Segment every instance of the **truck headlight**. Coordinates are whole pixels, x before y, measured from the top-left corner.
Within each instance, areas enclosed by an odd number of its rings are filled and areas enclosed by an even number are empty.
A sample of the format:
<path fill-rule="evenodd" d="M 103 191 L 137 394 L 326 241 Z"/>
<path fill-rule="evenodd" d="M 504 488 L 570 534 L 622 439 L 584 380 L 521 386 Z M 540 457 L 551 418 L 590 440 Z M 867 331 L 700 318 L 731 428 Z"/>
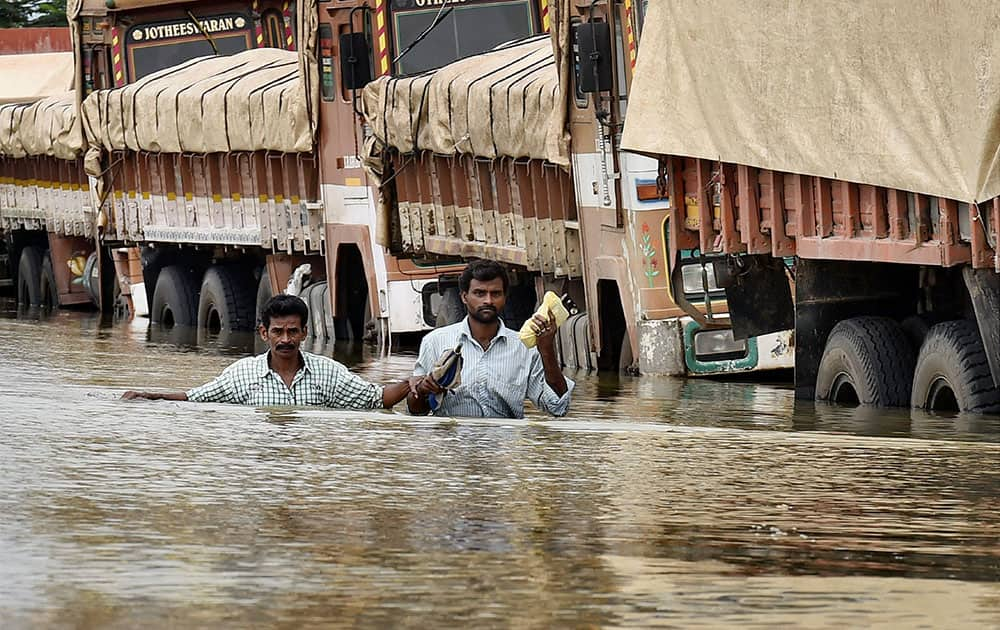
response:
<path fill-rule="evenodd" d="M 722 329 L 720 330 L 704 330 L 695 333 L 693 339 L 694 351 L 697 359 L 714 361 L 736 359 L 747 356 L 748 350 L 747 340 L 734 340 L 732 329 Z"/>

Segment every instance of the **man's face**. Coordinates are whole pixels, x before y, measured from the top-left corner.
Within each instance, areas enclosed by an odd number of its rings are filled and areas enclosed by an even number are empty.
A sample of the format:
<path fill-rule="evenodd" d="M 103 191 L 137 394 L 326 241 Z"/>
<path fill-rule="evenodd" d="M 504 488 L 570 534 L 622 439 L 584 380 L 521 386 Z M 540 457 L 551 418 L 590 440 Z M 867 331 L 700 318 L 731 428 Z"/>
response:
<path fill-rule="evenodd" d="M 474 278 L 470 281 L 469 290 L 461 294 L 462 299 L 467 308 L 470 318 L 483 323 L 492 323 L 496 321 L 505 304 L 505 294 L 501 277 L 486 281 L 481 281 Z"/>
<path fill-rule="evenodd" d="M 269 327 L 260 326 L 259 331 L 262 339 L 268 343 L 272 356 L 277 356 L 289 359 L 297 357 L 300 345 L 306 336 L 306 327 L 298 315 L 290 315 L 286 316 L 275 316 L 271 318 Z"/>

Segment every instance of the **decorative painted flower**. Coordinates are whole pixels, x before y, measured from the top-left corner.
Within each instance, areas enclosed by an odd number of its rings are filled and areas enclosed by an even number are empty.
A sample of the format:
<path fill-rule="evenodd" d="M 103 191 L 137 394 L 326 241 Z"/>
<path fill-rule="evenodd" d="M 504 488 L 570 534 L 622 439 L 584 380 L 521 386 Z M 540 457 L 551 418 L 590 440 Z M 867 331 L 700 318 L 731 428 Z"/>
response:
<path fill-rule="evenodd" d="M 652 244 L 652 235 L 649 231 L 649 227 L 647 223 L 643 223 L 641 227 L 642 233 L 638 244 L 644 258 L 644 273 L 647 278 L 649 288 L 654 288 L 654 278 L 661 273 L 657 268 L 656 251 Z"/>

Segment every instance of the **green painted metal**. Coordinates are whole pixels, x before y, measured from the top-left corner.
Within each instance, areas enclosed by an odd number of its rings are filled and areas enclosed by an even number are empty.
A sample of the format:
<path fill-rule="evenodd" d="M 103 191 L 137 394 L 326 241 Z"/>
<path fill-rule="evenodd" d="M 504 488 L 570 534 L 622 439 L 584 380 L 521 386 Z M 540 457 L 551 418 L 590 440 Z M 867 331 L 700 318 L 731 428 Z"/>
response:
<path fill-rule="evenodd" d="M 697 322 L 689 321 L 684 327 L 684 341 L 685 363 L 689 372 L 698 375 L 706 375 L 748 371 L 755 369 L 758 363 L 758 352 L 757 339 L 753 337 L 747 340 L 747 354 L 744 358 L 716 361 L 702 361 L 696 358 L 694 350 L 694 335 L 701 329 Z"/>

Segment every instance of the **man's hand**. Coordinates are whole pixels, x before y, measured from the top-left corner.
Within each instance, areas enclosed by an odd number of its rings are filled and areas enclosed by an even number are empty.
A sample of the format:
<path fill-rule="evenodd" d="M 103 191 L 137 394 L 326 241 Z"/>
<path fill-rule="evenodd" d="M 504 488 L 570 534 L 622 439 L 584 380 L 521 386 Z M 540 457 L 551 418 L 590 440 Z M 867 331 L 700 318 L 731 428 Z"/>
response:
<path fill-rule="evenodd" d="M 444 391 L 433 378 L 430 374 L 427 375 L 410 377 L 409 381 L 411 394 L 420 398 L 425 398 L 430 394 L 439 394 Z"/>
<path fill-rule="evenodd" d="M 419 396 L 418 387 L 423 378 L 422 376 L 411 376 L 408 380 L 409 386 L 410 388 L 409 395 L 414 396 Z"/>
<path fill-rule="evenodd" d="M 531 321 L 531 327 L 536 336 L 537 345 L 542 349 L 554 348 L 554 339 L 558 328 L 556 322 L 555 315 L 550 312 L 548 319 L 538 314 L 534 315 Z"/>
<path fill-rule="evenodd" d="M 433 378 L 430 374 L 421 376 L 413 376 L 409 378 L 410 393 L 407 399 L 407 407 L 411 414 L 418 415 L 425 415 L 430 412 L 430 406 L 427 398 L 430 393 L 439 394 L 444 391 Z"/>
<path fill-rule="evenodd" d="M 543 365 L 546 381 L 557 395 L 562 396 L 568 389 L 565 379 L 561 371 L 557 355 L 555 349 L 554 340 L 557 330 L 555 316 L 550 312 L 547 319 L 537 314 L 534 315 L 531 321 L 531 326 L 536 336 L 536 345 Z"/>

